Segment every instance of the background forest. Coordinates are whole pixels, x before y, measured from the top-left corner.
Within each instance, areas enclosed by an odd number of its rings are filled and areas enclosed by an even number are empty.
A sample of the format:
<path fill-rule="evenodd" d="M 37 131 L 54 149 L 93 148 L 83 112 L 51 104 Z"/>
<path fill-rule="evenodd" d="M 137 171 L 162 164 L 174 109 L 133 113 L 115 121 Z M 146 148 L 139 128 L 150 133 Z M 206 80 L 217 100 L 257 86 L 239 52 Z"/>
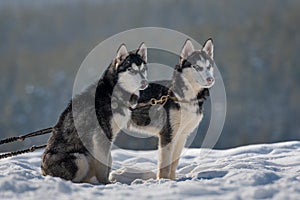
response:
<path fill-rule="evenodd" d="M 266 143 L 293 140 L 299 140 L 300 134 L 300 69 L 299 65 L 300 59 L 300 1 L 294 0 L 229 0 L 225 1 L 209 0 L 180 0 L 138 0 L 64 1 L 0 0 L 0 138 L 18 135 L 54 125 L 60 114 L 71 98 L 74 79 L 81 63 L 85 57 L 98 43 L 111 36 L 125 30 L 138 27 L 155 26 L 173 29 L 189 35 L 201 43 L 210 37 L 214 38 L 215 48 L 215 61 L 222 75 L 227 95 L 227 115 L 224 129 L 215 148 L 226 148 L 255 143 Z M 137 139 L 122 134 L 118 139 L 119 147 L 138 149 L 150 149 L 155 147 L 156 139 Z M 0 151 L 4 151 L 27 147 L 33 144 L 47 142 L 47 135 L 39 138 L 21 143 L 1 146 Z M 200 147 L 209 122 L 209 114 L 201 125 L 192 147 Z"/>

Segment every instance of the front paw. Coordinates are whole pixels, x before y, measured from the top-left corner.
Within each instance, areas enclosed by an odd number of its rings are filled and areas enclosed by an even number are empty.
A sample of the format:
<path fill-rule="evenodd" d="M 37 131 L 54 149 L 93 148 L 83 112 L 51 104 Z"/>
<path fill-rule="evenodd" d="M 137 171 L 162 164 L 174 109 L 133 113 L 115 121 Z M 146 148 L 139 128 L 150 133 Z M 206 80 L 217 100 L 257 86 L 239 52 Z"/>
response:
<path fill-rule="evenodd" d="M 164 167 L 166 168 L 159 169 L 157 175 L 157 179 L 171 179 L 170 176 L 170 167 Z"/>

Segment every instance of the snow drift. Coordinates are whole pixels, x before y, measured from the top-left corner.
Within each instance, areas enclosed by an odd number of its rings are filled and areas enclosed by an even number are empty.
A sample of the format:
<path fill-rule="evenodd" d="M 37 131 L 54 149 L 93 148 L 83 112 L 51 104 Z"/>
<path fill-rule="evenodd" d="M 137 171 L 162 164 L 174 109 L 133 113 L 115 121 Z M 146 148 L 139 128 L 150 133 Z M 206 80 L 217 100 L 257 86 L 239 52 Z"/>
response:
<path fill-rule="evenodd" d="M 253 145 L 224 150 L 194 149 L 185 149 L 182 156 L 177 172 L 177 181 L 163 180 L 154 180 L 157 166 L 157 151 L 134 151 L 118 149 L 113 151 L 113 169 L 110 177 L 113 183 L 106 185 L 76 184 L 61 179 L 48 176 L 44 177 L 40 174 L 41 151 L 6 159 L 0 160 L 0 199 L 81 199 L 93 199 L 97 198 L 104 199 L 150 199 L 154 198 L 165 199 L 286 199 L 299 199 L 300 195 L 300 141 L 282 143 Z"/>

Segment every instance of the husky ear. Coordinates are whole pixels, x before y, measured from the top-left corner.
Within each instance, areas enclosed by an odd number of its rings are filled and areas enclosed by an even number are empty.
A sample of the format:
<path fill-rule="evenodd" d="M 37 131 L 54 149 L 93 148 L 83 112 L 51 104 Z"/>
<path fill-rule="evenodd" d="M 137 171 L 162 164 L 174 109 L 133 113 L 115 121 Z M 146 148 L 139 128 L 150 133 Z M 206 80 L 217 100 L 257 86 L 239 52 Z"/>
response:
<path fill-rule="evenodd" d="M 205 51 L 213 60 L 214 52 L 214 47 L 212 38 L 209 38 L 204 44 L 202 50 Z"/>
<path fill-rule="evenodd" d="M 117 51 L 116 59 L 118 63 L 119 62 L 123 60 L 129 55 L 126 47 L 125 44 L 121 44 Z"/>
<path fill-rule="evenodd" d="M 183 46 L 180 57 L 181 61 L 184 59 L 187 59 L 188 56 L 191 55 L 194 50 L 194 47 L 191 41 L 192 40 L 187 39 Z"/>
<path fill-rule="evenodd" d="M 147 47 L 144 42 L 142 43 L 141 43 L 137 51 L 137 55 L 138 53 L 147 64 Z"/>

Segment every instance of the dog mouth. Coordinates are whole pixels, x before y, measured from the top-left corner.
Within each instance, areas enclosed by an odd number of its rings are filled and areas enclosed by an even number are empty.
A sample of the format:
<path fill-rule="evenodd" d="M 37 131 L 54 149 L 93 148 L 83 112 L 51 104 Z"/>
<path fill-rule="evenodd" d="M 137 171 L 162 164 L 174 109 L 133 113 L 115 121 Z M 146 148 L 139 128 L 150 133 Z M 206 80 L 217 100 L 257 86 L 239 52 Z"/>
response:
<path fill-rule="evenodd" d="M 200 87 L 205 88 L 210 88 L 214 85 L 215 81 L 215 79 L 213 78 L 209 78 L 205 81 L 207 82 Z"/>
<path fill-rule="evenodd" d="M 148 81 L 146 80 L 142 80 L 141 83 L 140 90 L 145 90 L 149 85 Z"/>
<path fill-rule="evenodd" d="M 215 84 L 213 83 L 211 84 L 207 84 L 202 87 L 204 88 L 210 88 Z"/>

